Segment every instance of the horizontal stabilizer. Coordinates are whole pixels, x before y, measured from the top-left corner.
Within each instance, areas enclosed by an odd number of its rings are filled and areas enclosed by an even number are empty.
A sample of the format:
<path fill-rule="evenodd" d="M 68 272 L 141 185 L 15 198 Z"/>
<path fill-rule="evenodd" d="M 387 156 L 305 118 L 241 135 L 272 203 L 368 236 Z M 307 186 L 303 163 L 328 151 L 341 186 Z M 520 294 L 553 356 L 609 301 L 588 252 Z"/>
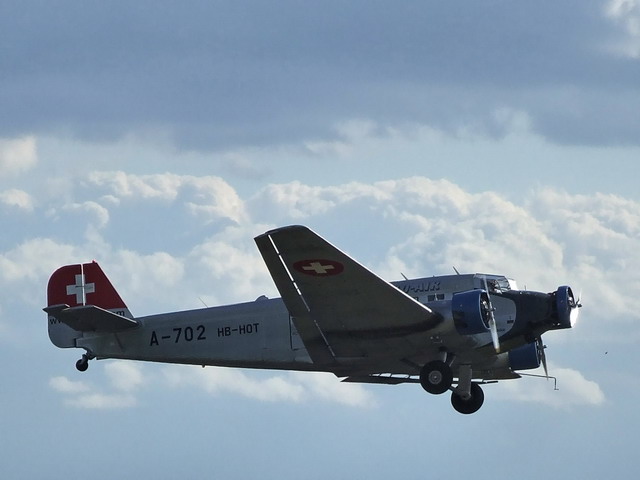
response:
<path fill-rule="evenodd" d="M 93 305 L 70 307 L 66 304 L 60 304 L 47 307 L 43 309 L 48 315 L 65 324 L 77 331 L 88 332 L 115 333 L 136 327 L 138 324 L 136 321 L 104 309 Z"/>

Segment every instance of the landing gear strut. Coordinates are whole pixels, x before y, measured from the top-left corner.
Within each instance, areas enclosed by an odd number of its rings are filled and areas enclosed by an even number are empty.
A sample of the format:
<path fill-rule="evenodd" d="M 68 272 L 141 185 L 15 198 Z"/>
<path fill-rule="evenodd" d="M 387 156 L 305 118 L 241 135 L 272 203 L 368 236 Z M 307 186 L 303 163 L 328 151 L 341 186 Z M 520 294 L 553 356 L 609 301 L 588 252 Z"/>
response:
<path fill-rule="evenodd" d="M 483 404 L 484 400 L 484 394 L 482 388 L 476 383 L 472 382 L 472 372 L 471 365 L 463 364 L 458 366 L 458 380 L 457 385 L 453 388 L 453 374 L 452 369 L 448 364 L 441 360 L 436 360 L 427 363 L 423 366 L 420 372 L 420 382 L 422 386 L 428 393 L 435 394 L 441 394 L 448 390 L 452 390 L 451 399 L 451 403 L 454 409 L 462 414 L 472 414 L 479 410 Z"/>
<path fill-rule="evenodd" d="M 456 387 L 452 389 L 451 403 L 455 410 L 463 414 L 469 414 L 474 413 L 480 409 L 484 401 L 484 394 L 482 388 L 476 383 L 472 382 L 473 375 L 471 365 L 467 364 L 461 364 L 458 369 L 458 383 Z"/>
<path fill-rule="evenodd" d="M 83 354 L 81 358 L 76 363 L 76 367 L 78 371 L 83 372 L 87 370 L 89 365 L 88 363 L 90 359 L 96 358 L 91 355 L 87 354 Z"/>
<path fill-rule="evenodd" d="M 452 392 L 451 399 L 451 404 L 455 410 L 462 414 L 472 414 L 479 410 L 484 401 L 484 394 L 482 388 L 476 383 L 471 383 L 468 397 L 465 395 L 460 395 L 454 391 Z"/>

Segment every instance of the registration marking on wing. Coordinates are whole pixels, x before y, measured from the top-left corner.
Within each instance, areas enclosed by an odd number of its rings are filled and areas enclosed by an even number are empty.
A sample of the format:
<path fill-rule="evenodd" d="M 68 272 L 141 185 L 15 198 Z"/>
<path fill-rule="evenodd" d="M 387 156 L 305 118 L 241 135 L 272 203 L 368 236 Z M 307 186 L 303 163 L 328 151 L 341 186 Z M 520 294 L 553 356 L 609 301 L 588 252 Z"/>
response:
<path fill-rule="evenodd" d="M 307 275 L 316 276 L 330 276 L 337 275 L 343 272 L 344 268 L 344 265 L 336 261 L 324 259 L 310 259 L 306 260 L 302 260 L 294 263 L 293 268 L 299 272 Z"/>

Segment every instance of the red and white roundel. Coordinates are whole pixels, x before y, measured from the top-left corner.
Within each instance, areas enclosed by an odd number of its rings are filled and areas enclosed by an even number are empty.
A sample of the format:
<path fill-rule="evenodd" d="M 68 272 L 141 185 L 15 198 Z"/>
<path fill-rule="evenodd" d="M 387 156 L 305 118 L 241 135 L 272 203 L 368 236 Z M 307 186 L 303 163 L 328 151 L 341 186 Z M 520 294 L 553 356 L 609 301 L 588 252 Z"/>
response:
<path fill-rule="evenodd" d="M 330 276 L 337 275 L 343 272 L 344 268 L 343 264 L 336 261 L 324 259 L 311 259 L 307 260 L 302 260 L 294 263 L 293 268 L 299 272 L 302 273 L 313 276 Z"/>

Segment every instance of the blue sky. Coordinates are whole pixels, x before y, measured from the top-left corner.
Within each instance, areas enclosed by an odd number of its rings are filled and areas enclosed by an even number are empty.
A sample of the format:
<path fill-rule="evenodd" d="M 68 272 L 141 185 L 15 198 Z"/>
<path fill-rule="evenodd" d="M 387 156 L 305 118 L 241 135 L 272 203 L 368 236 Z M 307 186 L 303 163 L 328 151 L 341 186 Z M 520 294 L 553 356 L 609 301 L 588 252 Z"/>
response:
<path fill-rule="evenodd" d="M 1 2 L 0 9 L 0 359 L 4 365 L 0 395 L 0 474 L 4 478 L 144 477 L 295 478 L 416 478 L 472 475 L 476 478 L 630 476 L 640 467 L 631 436 L 640 397 L 637 344 L 640 340 L 640 195 L 640 116 L 640 3 L 636 0 L 525 3 L 519 2 L 227 2 Z M 73 367 L 81 351 L 55 349 L 46 335 L 45 290 L 50 273 L 63 264 L 97 259 L 135 315 L 245 301 L 277 293 L 252 239 L 272 227 L 304 223 L 388 280 L 465 271 L 506 274 L 531 290 L 550 291 L 565 283 L 582 292 L 584 306 L 577 329 L 546 334 L 547 357 L 558 384 L 530 378 L 486 386 L 483 410 L 469 417 L 454 413 L 447 398 L 428 396 L 418 386 L 345 386 L 329 375 L 191 367 L 116 361 L 96 361 L 82 375 Z"/>

